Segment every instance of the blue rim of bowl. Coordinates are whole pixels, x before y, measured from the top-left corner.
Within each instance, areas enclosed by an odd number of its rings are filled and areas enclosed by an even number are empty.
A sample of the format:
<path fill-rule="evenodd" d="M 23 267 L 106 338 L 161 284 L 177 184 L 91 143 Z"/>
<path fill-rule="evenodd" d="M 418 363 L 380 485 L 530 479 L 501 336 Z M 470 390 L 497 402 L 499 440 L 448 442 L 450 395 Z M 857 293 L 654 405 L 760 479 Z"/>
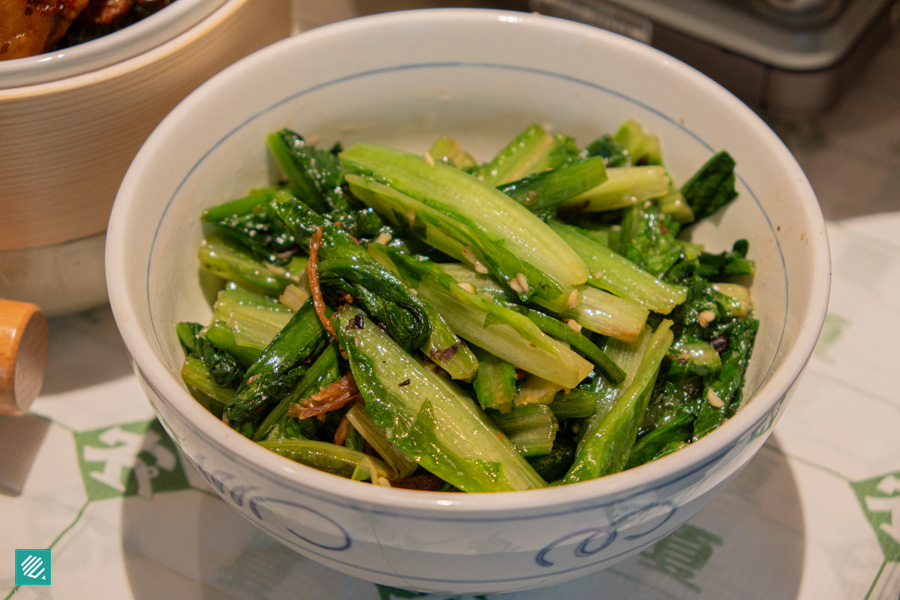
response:
<path fill-rule="evenodd" d="M 530 574 L 511 577 L 474 579 L 423 577 L 410 572 L 391 571 L 362 566 L 350 556 L 345 560 L 339 557 L 351 547 L 350 534 L 332 518 L 304 505 L 300 496 L 308 496 L 360 512 L 412 521 L 491 524 L 503 522 L 518 522 L 527 527 L 527 522 L 605 509 L 653 493 L 663 487 L 676 484 L 703 471 L 716 463 L 736 446 L 737 442 L 689 470 L 678 474 L 654 487 L 644 488 L 610 498 L 600 498 L 593 502 L 572 507 L 520 515 L 495 514 L 475 516 L 435 512 L 418 514 L 404 510 L 365 505 L 361 502 L 339 501 L 333 496 L 298 489 L 282 479 L 261 470 L 257 474 L 289 493 L 290 500 L 268 496 L 241 498 L 240 505 L 246 504 L 251 512 L 264 524 L 255 505 L 272 503 L 287 504 L 311 512 L 328 521 L 347 537 L 348 543 L 337 546 L 328 546 L 309 539 L 287 528 L 285 532 L 264 527 L 269 534 L 291 547 L 302 548 L 303 553 L 315 555 L 323 560 L 368 573 L 392 577 L 400 577 L 423 584 L 474 585 L 486 585 L 548 578 L 581 571 L 588 573 L 607 563 L 615 563 L 620 557 L 635 552 L 635 546 L 631 546 L 611 555 L 602 555 L 599 559 L 582 561 L 578 565 L 552 570 L 553 563 L 542 564 L 541 557 L 558 546 L 551 544 L 539 551 L 525 551 L 535 554 L 535 563 L 541 570 Z M 587 558 L 603 550 L 619 536 L 614 522 L 603 528 L 587 528 L 565 536 L 561 539 L 583 535 L 581 558 Z M 648 508 L 668 505 L 671 511 L 643 533 L 632 533 L 623 537 L 628 541 L 641 540 L 637 545 L 644 547 L 671 533 L 663 527 L 678 512 L 679 507 L 670 502 L 653 502 L 624 516 L 633 516 Z M 607 540 L 594 549 L 588 549 L 588 543 L 594 541 L 594 534 L 607 535 Z M 228 461 L 237 464 L 242 462 L 234 453 L 226 454 Z M 220 471 L 209 473 L 200 468 L 205 477 L 227 475 Z"/>

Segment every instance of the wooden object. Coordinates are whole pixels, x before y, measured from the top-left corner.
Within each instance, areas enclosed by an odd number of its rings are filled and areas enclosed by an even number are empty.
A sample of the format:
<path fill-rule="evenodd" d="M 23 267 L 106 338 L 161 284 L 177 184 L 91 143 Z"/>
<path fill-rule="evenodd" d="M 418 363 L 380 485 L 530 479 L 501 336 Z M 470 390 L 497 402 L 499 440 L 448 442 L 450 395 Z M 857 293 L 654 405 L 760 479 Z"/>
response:
<path fill-rule="evenodd" d="M 0 299 L 0 414 L 13 415 L 24 415 L 40 391 L 43 381 L 46 363 L 48 342 L 47 320 L 39 307 L 33 304 L 3 299 Z"/>

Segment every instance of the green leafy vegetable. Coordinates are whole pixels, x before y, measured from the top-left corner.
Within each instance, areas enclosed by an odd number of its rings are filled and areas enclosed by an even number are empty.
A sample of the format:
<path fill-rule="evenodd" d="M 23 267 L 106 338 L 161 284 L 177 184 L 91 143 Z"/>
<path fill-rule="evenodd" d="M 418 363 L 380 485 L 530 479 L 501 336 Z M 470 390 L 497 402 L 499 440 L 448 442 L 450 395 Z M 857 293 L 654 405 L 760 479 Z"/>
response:
<path fill-rule="evenodd" d="M 350 358 L 351 369 L 364 399 L 366 411 L 392 442 L 418 463 L 459 489 L 473 492 L 522 490 L 543 487 L 544 483 L 517 451 L 509 439 L 490 423 L 473 401 L 459 390 L 418 363 L 387 335 L 356 309 L 347 306 L 334 316 L 335 329 Z"/>
<path fill-rule="evenodd" d="M 681 189 L 681 193 L 691 209 L 696 220 L 706 218 L 734 200 L 737 196 L 735 185 L 736 178 L 734 172 L 735 162 L 731 155 L 724 151 L 720 151 L 708 160 Z"/>
<path fill-rule="evenodd" d="M 720 210 L 735 198 L 735 161 L 725 152 L 716 153 L 680 188 L 666 167 L 660 138 L 634 120 L 584 146 L 533 123 L 483 162 L 452 137 L 442 136 L 420 154 L 368 143 L 319 148 L 291 129 L 275 131 L 264 140 L 281 174 L 269 184 L 207 209 L 200 216 L 205 234 L 196 254 L 206 283 L 220 282 L 207 323 L 178 322 L 174 329 L 185 355 L 180 374 L 189 393 L 217 419 L 281 457 L 342 477 L 382 486 L 469 492 L 528 490 L 602 477 L 661 458 L 701 439 L 734 415 L 743 403 L 746 374 L 758 328 L 751 288 L 756 267 L 744 238 L 725 250 L 708 248 L 682 234 L 685 227 Z"/>

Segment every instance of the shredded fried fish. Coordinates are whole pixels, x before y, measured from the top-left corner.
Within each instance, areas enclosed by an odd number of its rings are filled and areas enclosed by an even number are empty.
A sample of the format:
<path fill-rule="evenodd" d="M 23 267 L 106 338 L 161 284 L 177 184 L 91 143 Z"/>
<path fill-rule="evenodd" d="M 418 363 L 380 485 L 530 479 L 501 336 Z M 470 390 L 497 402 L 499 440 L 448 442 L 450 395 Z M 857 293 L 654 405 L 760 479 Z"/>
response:
<path fill-rule="evenodd" d="M 317 269 L 318 265 L 317 256 L 319 248 L 322 242 L 323 232 L 323 227 L 319 226 L 313 235 L 310 242 L 310 255 L 307 265 L 307 274 L 314 308 L 319 319 L 323 326 L 335 340 L 337 336 L 330 321 L 327 316 L 325 310 L 325 305 L 319 283 Z"/>
<path fill-rule="evenodd" d="M 287 414 L 293 418 L 303 419 L 324 414 L 340 408 L 359 397 L 359 391 L 352 374 L 349 373 L 325 388 L 309 397 L 303 399 L 298 403 L 292 403 L 288 409 Z"/>

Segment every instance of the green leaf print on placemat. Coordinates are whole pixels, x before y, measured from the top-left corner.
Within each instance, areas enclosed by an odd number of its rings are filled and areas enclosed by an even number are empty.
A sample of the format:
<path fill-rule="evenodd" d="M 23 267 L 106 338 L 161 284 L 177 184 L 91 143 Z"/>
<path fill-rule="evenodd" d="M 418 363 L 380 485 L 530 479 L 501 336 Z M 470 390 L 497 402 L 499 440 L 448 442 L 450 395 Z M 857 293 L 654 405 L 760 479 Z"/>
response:
<path fill-rule="evenodd" d="M 827 362 L 831 362 L 828 352 L 840 339 L 845 330 L 850 324 L 849 320 L 839 315 L 828 313 L 825 318 L 819 339 L 814 349 L 814 355 Z"/>
<path fill-rule="evenodd" d="M 723 541 L 720 537 L 691 524 L 686 524 L 671 534 L 640 554 L 641 563 L 651 569 L 668 575 L 679 581 L 684 586 L 696 592 L 700 591 L 698 586 L 691 581 L 710 559 L 716 546 L 720 546 Z"/>
<path fill-rule="evenodd" d="M 133 423 L 116 425 L 84 432 L 75 432 L 74 436 L 79 464 L 89 501 L 137 495 L 148 498 L 157 492 L 180 490 L 190 487 L 182 463 L 173 443 L 156 419 Z"/>
<path fill-rule="evenodd" d="M 900 562 L 900 472 L 895 472 L 887 475 L 859 482 L 851 482 L 852 487 L 862 507 L 868 521 L 873 528 L 884 553 L 886 562 Z"/>
<path fill-rule="evenodd" d="M 442 600 L 467 600 L 471 599 L 476 600 L 487 600 L 488 596 L 481 595 L 471 596 L 445 596 L 441 595 L 435 596 L 429 593 L 413 591 L 376 584 L 379 594 L 380 600 L 407 600 L 416 599 L 439 598 Z"/>

